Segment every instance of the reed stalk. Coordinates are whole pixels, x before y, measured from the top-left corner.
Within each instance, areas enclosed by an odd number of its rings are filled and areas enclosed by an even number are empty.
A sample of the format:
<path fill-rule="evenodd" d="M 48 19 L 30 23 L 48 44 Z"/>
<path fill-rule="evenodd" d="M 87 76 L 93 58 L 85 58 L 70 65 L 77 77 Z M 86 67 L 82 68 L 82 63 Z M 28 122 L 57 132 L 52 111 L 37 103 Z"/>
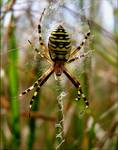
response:
<path fill-rule="evenodd" d="M 19 107 L 18 92 L 19 94 L 18 89 L 18 74 L 17 70 L 18 56 L 18 51 L 17 46 L 15 33 L 16 29 L 14 25 L 15 21 L 13 15 L 11 17 L 11 22 L 9 23 L 8 30 L 8 49 L 17 49 L 11 53 L 10 52 L 8 56 L 10 64 L 8 70 L 9 87 L 9 96 L 10 94 L 9 98 L 10 100 L 11 120 L 12 137 L 12 149 L 17 150 L 19 148 L 20 142 L 20 122 L 19 118 L 20 119 Z"/>

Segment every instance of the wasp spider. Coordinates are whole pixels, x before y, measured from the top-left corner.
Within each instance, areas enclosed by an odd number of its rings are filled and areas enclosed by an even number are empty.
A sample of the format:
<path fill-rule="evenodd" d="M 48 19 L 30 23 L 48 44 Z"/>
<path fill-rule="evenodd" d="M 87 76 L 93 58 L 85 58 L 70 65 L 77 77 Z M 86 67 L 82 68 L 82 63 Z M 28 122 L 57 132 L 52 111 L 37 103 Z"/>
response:
<path fill-rule="evenodd" d="M 60 77 L 63 72 L 70 80 L 77 89 L 78 91 L 78 95 L 77 99 L 80 100 L 81 98 L 84 100 L 86 107 L 87 109 L 89 105 L 89 104 L 84 94 L 83 94 L 81 86 L 78 80 L 75 79 L 68 71 L 64 65 L 72 62 L 78 59 L 82 56 L 83 58 L 84 54 L 79 57 L 74 56 L 80 51 L 80 50 L 84 45 L 86 41 L 90 35 L 90 31 L 87 32 L 84 39 L 81 43 L 76 49 L 71 52 L 71 40 L 68 34 L 61 24 L 53 31 L 49 37 L 48 45 L 48 49 L 46 46 L 42 38 L 41 33 L 41 26 L 39 23 L 38 27 L 39 39 L 40 47 L 43 51 L 43 54 L 40 54 L 43 57 L 51 64 L 51 66 L 36 82 L 30 87 L 21 93 L 20 96 L 21 96 L 26 94 L 35 88 L 36 88 L 36 90 L 30 102 L 29 110 L 29 114 L 30 113 L 32 106 L 33 102 L 39 91 L 41 87 L 53 73 L 57 74 L 55 75 Z M 40 23 L 41 23 L 42 15 L 44 14 L 44 10 L 43 12 L 40 19 Z M 37 49 L 35 49 L 38 53 L 39 54 L 39 50 Z M 30 41 L 28 42 L 33 46 Z"/>

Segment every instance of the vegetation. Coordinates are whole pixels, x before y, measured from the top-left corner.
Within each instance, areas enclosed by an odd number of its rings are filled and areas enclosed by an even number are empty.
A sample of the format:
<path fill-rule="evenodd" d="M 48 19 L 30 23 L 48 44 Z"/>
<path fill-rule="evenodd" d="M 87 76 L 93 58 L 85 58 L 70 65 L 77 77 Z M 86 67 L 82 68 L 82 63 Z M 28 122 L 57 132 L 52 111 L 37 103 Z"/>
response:
<path fill-rule="evenodd" d="M 59 0 L 52 1 L 44 0 L 40 1 L 0 0 L 1 10 L 1 44 L 0 42 L 1 50 L 0 54 L 1 58 L 1 76 L 1 86 L 0 91 L 1 97 L 0 130 L 0 150 L 17 150 L 19 149 L 24 150 L 51 150 L 55 149 L 66 150 L 118 150 L 118 65 L 118 4 L 117 0 L 104 0 L 100 1 L 96 0 L 74 0 Z M 34 101 L 30 119 L 29 116 L 29 104 L 33 94 L 33 90 L 25 96 L 19 97 L 19 94 L 30 86 L 49 68 L 50 64 L 45 61 L 45 59 L 38 56 L 34 49 L 35 46 L 42 52 L 39 46 L 37 26 L 39 23 L 39 19 L 44 8 L 47 8 L 42 19 L 42 35 L 47 46 L 49 34 L 58 24 L 62 24 L 67 30 L 72 40 L 73 49 L 77 47 L 84 37 L 84 35 L 90 28 L 91 32 L 91 36 L 84 47 L 79 53 L 80 54 L 86 53 L 86 56 L 66 66 L 71 73 L 79 80 L 86 96 L 88 97 L 90 108 L 86 110 L 83 101 L 76 101 L 77 91 L 70 81 L 63 75 L 58 80 L 52 75 L 42 87 L 38 95 Z M 27 42 L 30 40 L 32 45 Z"/>

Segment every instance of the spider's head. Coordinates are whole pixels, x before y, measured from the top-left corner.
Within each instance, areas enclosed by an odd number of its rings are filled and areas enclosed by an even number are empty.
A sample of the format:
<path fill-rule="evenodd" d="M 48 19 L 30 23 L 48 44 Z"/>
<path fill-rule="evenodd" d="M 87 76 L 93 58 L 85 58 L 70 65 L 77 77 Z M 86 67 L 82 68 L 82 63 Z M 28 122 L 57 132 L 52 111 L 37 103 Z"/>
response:
<path fill-rule="evenodd" d="M 50 55 L 52 60 L 54 61 L 59 60 L 63 61 L 67 61 L 70 53 L 71 47 L 71 41 L 69 36 L 65 29 L 64 29 L 62 25 L 59 25 L 55 30 L 51 32 L 51 34 L 49 38 L 49 41 L 48 46 Z"/>

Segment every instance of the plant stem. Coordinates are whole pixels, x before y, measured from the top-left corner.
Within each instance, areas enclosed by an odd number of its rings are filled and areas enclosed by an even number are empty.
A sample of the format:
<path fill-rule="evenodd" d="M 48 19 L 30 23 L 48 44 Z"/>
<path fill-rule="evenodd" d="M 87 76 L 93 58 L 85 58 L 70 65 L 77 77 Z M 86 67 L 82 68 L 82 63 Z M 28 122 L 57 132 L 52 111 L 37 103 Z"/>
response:
<path fill-rule="evenodd" d="M 15 30 L 15 26 L 13 26 L 14 21 L 14 17 L 12 15 L 11 17 L 11 21 L 8 27 L 8 45 L 9 49 L 16 49 L 16 50 L 12 52 L 14 53 L 10 53 L 8 57 L 9 57 L 9 59 L 10 65 L 8 70 L 9 78 L 9 88 L 10 100 L 11 114 L 11 118 L 12 122 L 11 123 L 13 136 L 12 147 L 13 145 L 12 149 L 16 149 L 15 150 L 19 148 L 20 142 L 20 123 L 19 116 L 20 116 L 19 112 L 19 108 L 18 93 L 18 77 L 17 68 L 18 52 L 16 43 Z"/>

